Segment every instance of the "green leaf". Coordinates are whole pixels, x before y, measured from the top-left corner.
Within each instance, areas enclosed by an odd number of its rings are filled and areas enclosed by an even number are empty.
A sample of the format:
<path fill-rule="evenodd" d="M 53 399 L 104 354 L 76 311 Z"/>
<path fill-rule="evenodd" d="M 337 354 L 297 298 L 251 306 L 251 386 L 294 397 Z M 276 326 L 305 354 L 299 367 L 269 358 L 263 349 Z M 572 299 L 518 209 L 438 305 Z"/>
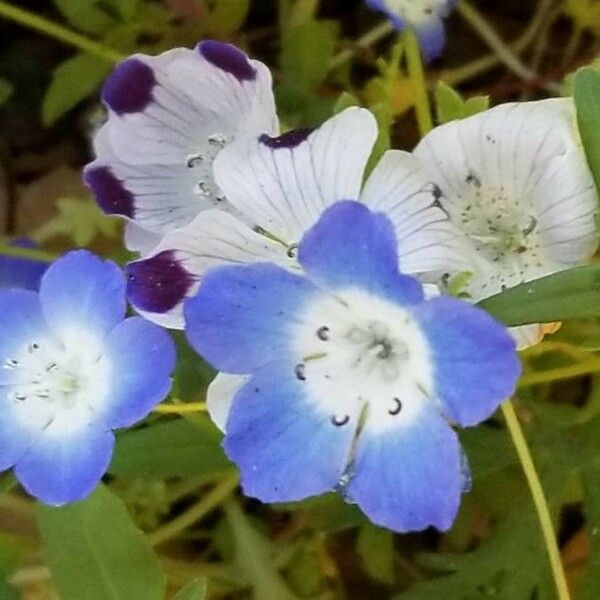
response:
<path fill-rule="evenodd" d="M 164 600 L 166 583 L 158 561 L 141 531 L 134 526 L 122 502 L 101 485 L 87 500 L 57 508 L 38 504 L 36 509 L 43 545 L 44 556 L 62 600 Z"/>
<path fill-rule="evenodd" d="M 394 118 L 389 106 L 383 102 L 370 107 L 371 111 L 375 117 L 378 125 L 378 135 L 365 171 L 365 177 L 366 179 L 379 162 L 384 153 L 391 148 L 391 130 L 394 120 Z"/>
<path fill-rule="evenodd" d="M 314 19 L 316 15 L 319 6 L 320 0 L 296 0 L 292 4 L 286 17 L 287 21 L 286 26 L 291 29 Z"/>
<path fill-rule="evenodd" d="M 34 233 L 33 237 L 40 243 L 61 236 L 70 237 L 76 245 L 82 247 L 87 246 L 100 234 L 110 237 L 116 237 L 119 227 L 119 222 L 114 218 L 109 217 L 102 212 L 93 200 L 86 198 L 61 198 L 56 203 L 58 213 L 49 221 Z"/>
<path fill-rule="evenodd" d="M 300 92 L 310 92 L 324 80 L 329 70 L 329 65 L 334 53 L 339 29 L 338 23 L 334 21 L 312 20 L 293 28 L 282 40 L 282 50 L 280 60 L 284 81 L 292 85 Z"/>
<path fill-rule="evenodd" d="M 579 589 L 578 600 L 597 600 L 600 596 L 600 464 L 586 466 L 582 471 L 584 490 L 584 511 L 586 519 L 586 527 L 590 544 L 590 553 L 585 574 Z"/>
<path fill-rule="evenodd" d="M 394 581 L 394 553 L 393 536 L 391 532 L 377 527 L 368 523 L 362 526 L 359 531 L 356 548 L 357 552 L 361 559 L 363 567 L 368 575 L 372 578 L 380 582 L 391 585 Z"/>
<path fill-rule="evenodd" d="M 105 61 L 88 54 L 79 54 L 62 63 L 53 71 L 52 80 L 47 90 L 42 103 L 42 121 L 45 126 L 51 126 L 65 114 L 86 98 L 96 91 L 111 69 L 111 65 Z"/>
<path fill-rule="evenodd" d="M 225 510 L 228 523 L 231 528 L 235 542 L 235 561 L 239 569 L 250 583 L 255 593 L 255 598 L 262 600 L 298 600 L 296 596 L 289 590 L 273 561 L 274 552 L 269 539 L 262 534 L 249 522 L 247 517 L 236 502 L 231 502 L 226 505 Z"/>
<path fill-rule="evenodd" d="M 206 29 L 213 34 L 221 36 L 229 35 L 238 31 L 243 25 L 248 15 L 250 7 L 250 0 L 218 0 L 215 4 L 206 22 Z"/>
<path fill-rule="evenodd" d="M 11 96 L 13 92 L 13 88 L 12 84 L 4 79 L 0 79 L 0 106 L 7 102 Z"/>
<path fill-rule="evenodd" d="M 574 97 L 580 134 L 590 167 L 597 187 L 600 191 L 600 73 L 588 66 L 576 73 L 574 84 Z"/>
<path fill-rule="evenodd" d="M 600 317 L 600 264 L 592 264 L 558 273 L 514 287 L 482 301 L 478 305 L 509 326 L 514 326 L 532 323 L 551 322 L 582 318 Z"/>
<path fill-rule="evenodd" d="M 206 595 L 206 583 L 202 582 L 194 581 L 189 584 L 182 589 L 174 596 L 173 600 L 204 600 Z"/>
<path fill-rule="evenodd" d="M 205 415 L 192 422 L 186 419 L 180 419 L 164 422 L 160 422 L 145 428 L 127 431 L 118 437 L 114 456 L 108 471 L 116 475 L 141 476 L 160 478 L 179 476 L 190 476 L 220 473 L 232 467 L 221 448 L 222 435 Z"/>
<path fill-rule="evenodd" d="M 97 0 L 53 0 L 56 6 L 71 25 L 84 32 L 91 34 L 101 34 L 108 30 L 114 22 L 109 11 L 106 10 L 107 4 L 110 8 L 110 3 L 102 3 Z"/>
<path fill-rule="evenodd" d="M 360 106 L 360 103 L 355 96 L 347 92 L 343 92 L 339 97 L 334 107 L 334 114 L 338 114 L 348 108 L 356 106 Z"/>
<path fill-rule="evenodd" d="M 463 119 L 483 111 L 489 107 L 489 98 L 482 96 L 472 97 L 465 101 L 463 97 L 455 90 L 440 80 L 436 87 L 435 94 L 438 122 L 442 124 L 459 119 Z"/>

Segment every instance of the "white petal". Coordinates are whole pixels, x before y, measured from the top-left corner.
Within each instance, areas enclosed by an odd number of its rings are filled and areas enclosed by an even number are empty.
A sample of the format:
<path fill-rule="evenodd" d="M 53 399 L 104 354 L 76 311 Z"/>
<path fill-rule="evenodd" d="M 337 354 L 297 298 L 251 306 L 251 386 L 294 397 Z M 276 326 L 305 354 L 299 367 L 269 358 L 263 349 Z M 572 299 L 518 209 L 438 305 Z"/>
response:
<path fill-rule="evenodd" d="M 361 195 L 361 200 L 373 210 L 384 212 L 391 220 L 394 225 L 398 239 L 400 266 L 404 273 L 425 273 L 433 271 L 450 272 L 468 271 L 473 269 L 469 244 L 465 244 L 463 235 L 450 221 L 448 214 L 441 207 L 439 189 L 417 158 L 412 154 L 396 150 L 392 150 L 385 153 L 369 178 Z"/>
<path fill-rule="evenodd" d="M 202 213 L 190 225 L 166 234 L 155 248 L 143 259 L 129 264 L 127 268 L 129 299 L 139 313 L 155 323 L 170 328 L 183 328 L 182 302 L 196 293 L 204 273 L 211 268 L 228 264 L 245 264 L 259 262 L 273 262 L 292 269 L 292 262 L 283 245 L 257 233 L 228 213 L 214 210 Z"/>
<path fill-rule="evenodd" d="M 290 132 L 278 138 L 264 137 L 241 140 L 229 146 L 220 153 L 214 166 L 216 180 L 232 204 L 248 219 L 289 244 L 297 243 L 308 228 L 312 226 L 326 207 L 339 200 L 358 199 L 364 170 L 377 136 L 377 126 L 373 116 L 368 110 L 352 107 L 333 117 L 316 130 Z"/>
<path fill-rule="evenodd" d="M 213 421 L 222 432 L 226 432 L 226 424 L 234 397 L 237 392 L 249 380 L 250 376 L 246 375 L 236 375 L 224 373 L 218 373 L 214 380 L 210 384 L 207 391 L 207 408 L 210 416 Z"/>
<path fill-rule="evenodd" d="M 125 226 L 124 231 L 124 242 L 127 249 L 133 252 L 137 252 L 143 257 L 150 253 L 150 251 L 161 241 L 161 236 L 150 231 L 144 229 L 132 221 L 128 221 Z"/>
<path fill-rule="evenodd" d="M 497 293 L 502 289 L 587 261 L 597 248 L 598 238 L 595 222 L 598 198 L 577 131 L 573 104 L 570 99 L 553 99 L 537 102 L 502 105 L 465 120 L 452 122 L 436 129 L 424 138 L 415 151 L 444 193 L 443 203 L 454 223 L 470 240 L 478 265 L 470 290 L 475 300 Z M 500 238 L 509 242 L 504 250 Z"/>
<path fill-rule="evenodd" d="M 278 131 L 270 73 L 262 63 L 248 60 L 243 53 L 229 45 L 203 41 L 196 50 L 176 49 L 155 57 L 135 55 L 119 65 L 105 86 L 103 97 L 109 109 L 109 119 L 97 136 L 95 145 L 97 160 L 86 168 L 86 179 L 103 210 L 132 218 L 145 229 L 161 234 L 190 223 L 199 212 L 217 206 L 228 211 L 228 204 L 213 179 L 212 162 L 224 145 L 239 137 L 264 133 L 274 134 Z M 239 78 L 227 71 L 227 61 L 221 65 L 206 58 L 200 48 L 208 42 L 235 53 L 253 76 Z M 118 71 L 126 62 L 135 67 L 134 77 L 119 76 Z M 136 105 L 136 90 L 146 84 L 146 103 L 141 91 Z M 136 88 L 136 69 L 141 72 L 139 78 L 142 83 Z M 149 83 L 144 83 L 144 69 L 148 70 Z M 128 100 L 129 91 L 135 100 Z M 122 199 L 115 204 L 114 197 Z"/>
<path fill-rule="evenodd" d="M 517 350 L 523 350 L 537 344 L 543 339 L 545 334 L 542 325 L 538 324 L 533 324 L 517 327 L 509 328 L 510 333 L 517 343 Z"/>

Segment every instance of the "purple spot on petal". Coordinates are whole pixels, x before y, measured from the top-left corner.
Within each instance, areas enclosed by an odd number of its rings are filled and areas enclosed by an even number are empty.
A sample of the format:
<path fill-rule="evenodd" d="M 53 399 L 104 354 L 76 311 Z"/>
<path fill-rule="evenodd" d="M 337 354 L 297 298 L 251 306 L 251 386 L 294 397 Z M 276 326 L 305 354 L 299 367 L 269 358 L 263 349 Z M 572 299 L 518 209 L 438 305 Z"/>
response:
<path fill-rule="evenodd" d="M 84 173 L 84 180 L 86 184 L 91 190 L 98 204 L 103 211 L 108 214 L 113 214 L 122 215 L 130 218 L 134 218 L 134 196 L 124 187 L 122 182 L 113 174 L 109 167 L 105 166 L 88 168 Z"/>
<path fill-rule="evenodd" d="M 256 77 L 256 71 L 248 59 L 247 55 L 233 45 L 211 40 L 202 41 L 198 46 L 198 51 L 203 57 L 215 66 L 237 78 L 239 81 L 254 80 Z"/>
<path fill-rule="evenodd" d="M 272 137 L 264 133 L 259 139 L 260 142 L 269 147 L 274 149 L 285 148 L 291 149 L 296 147 L 303 143 L 315 129 L 313 128 L 305 128 L 301 129 L 292 130 L 277 137 Z"/>
<path fill-rule="evenodd" d="M 135 57 L 122 61 L 107 79 L 102 90 L 102 99 L 110 108 L 118 114 L 124 114 L 143 111 L 152 99 L 152 91 L 157 82 L 150 66 Z"/>
<path fill-rule="evenodd" d="M 184 269 L 176 257 L 174 251 L 167 250 L 147 259 L 138 261 L 128 264 L 126 268 L 127 282 L 127 295 L 132 304 L 138 308 L 149 312 L 164 313 L 174 308 L 184 299 L 194 283 L 194 277 Z"/>

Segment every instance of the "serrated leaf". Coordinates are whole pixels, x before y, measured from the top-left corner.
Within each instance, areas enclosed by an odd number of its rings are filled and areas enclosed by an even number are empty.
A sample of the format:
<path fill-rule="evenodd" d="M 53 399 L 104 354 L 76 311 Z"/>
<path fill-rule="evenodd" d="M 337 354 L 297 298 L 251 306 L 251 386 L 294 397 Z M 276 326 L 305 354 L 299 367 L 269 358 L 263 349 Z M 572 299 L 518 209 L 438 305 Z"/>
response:
<path fill-rule="evenodd" d="M 4 79 L 0 79 L 0 106 L 7 102 L 11 96 L 13 92 L 13 88 L 12 84 Z"/>
<path fill-rule="evenodd" d="M 356 550 L 361 560 L 363 567 L 368 575 L 377 581 L 387 584 L 392 584 L 394 581 L 394 553 L 393 536 L 391 532 L 380 528 L 370 524 L 365 524 L 360 528 L 356 545 Z"/>
<path fill-rule="evenodd" d="M 94 34 L 100 34 L 108 30 L 113 22 L 110 13 L 106 11 L 98 0 L 54 0 L 54 3 L 69 23 L 75 28 L 87 33 Z"/>
<path fill-rule="evenodd" d="M 572 319 L 600 317 L 600 264 L 592 264 L 557 273 L 537 280 L 514 287 L 482 301 L 478 305 L 510 327 L 524 324 L 563 321 Z"/>
<path fill-rule="evenodd" d="M 87 54 L 78 54 L 62 63 L 54 69 L 51 83 L 47 90 L 42 103 L 42 121 L 45 126 L 51 126 L 65 114 L 86 98 L 96 91 L 111 69 L 111 65 L 106 61 Z"/>
<path fill-rule="evenodd" d="M 157 423 L 145 428 L 127 431 L 119 436 L 109 472 L 117 475 L 138 476 L 161 478 L 180 476 L 190 476 L 220 473 L 232 467 L 221 447 L 222 435 L 206 416 L 201 416 L 193 422 L 183 419 Z"/>
<path fill-rule="evenodd" d="M 164 600 L 166 582 L 158 560 L 141 531 L 135 527 L 121 501 L 101 485 L 87 500 L 57 508 L 37 504 L 36 512 L 41 534 L 45 559 L 62 600 L 130 600 L 137 598 L 147 600 Z"/>
<path fill-rule="evenodd" d="M 204 600 L 206 595 L 206 583 L 202 582 L 194 581 L 189 584 L 182 589 L 174 596 L 173 600 Z"/>
<path fill-rule="evenodd" d="M 90 244 L 99 234 L 109 237 L 116 237 L 119 227 L 119 223 L 116 219 L 109 217 L 102 212 L 93 200 L 82 198 L 62 198 L 56 202 L 57 214 L 32 235 L 37 242 L 41 243 L 59 236 L 65 236 L 71 238 L 77 246 L 84 247 Z"/>
<path fill-rule="evenodd" d="M 574 97 L 580 134 L 590 167 L 597 187 L 600 191 L 600 74 L 594 68 L 586 67 L 576 73 L 574 81 Z"/>

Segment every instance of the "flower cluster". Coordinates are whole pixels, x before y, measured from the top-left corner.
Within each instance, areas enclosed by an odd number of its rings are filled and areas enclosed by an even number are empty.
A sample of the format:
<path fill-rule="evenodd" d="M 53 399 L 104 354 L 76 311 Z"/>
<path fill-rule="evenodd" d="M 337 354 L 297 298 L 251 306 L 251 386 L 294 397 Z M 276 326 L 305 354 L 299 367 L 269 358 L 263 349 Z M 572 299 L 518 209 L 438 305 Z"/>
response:
<path fill-rule="evenodd" d="M 102 209 L 127 219 L 126 244 L 141 255 L 126 267 L 128 299 L 144 317 L 166 327 L 184 328 L 193 347 L 221 372 L 209 389 L 208 406 L 214 420 L 226 433 L 224 449 L 240 468 L 245 492 L 266 501 L 290 501 L 338 488 L 374 521 L 401 532 L 433 525 L 445 530 L 453 522 L 468 469 L 451 425 L 472 426 L 489 417 L 514 389 L 519 372 L 514 339 L 495 321 L 471 305 L 502 290 L 587 261 L 598 246 L 596 189 L 578 137 L 572 101 L 565 99 L 506 105 L 433 129 L 412 153 L 389 150 L 365 179 L 365 171 L 378 134 L 375 118 L 365 108 L 349 108 L 315 128 L 279 133 L 268 69 L 231 45 L 206 40 L 193 50 L 175 50 L 156 57 L 138 55 L 121 62 L 102 90 L 109 118 L 96 137 L 96 158 L 84 175 Z M 371 7 L 397 12 L 428 40 L 430 31 L 439 31 L 452 3 L 370 2 Z M 520 348 L 539 341 L 549 326 L 533 325 L 511 331 Z M 466 273 L 470 276 L 463 292 L 470 303 L 443 296 L 449 278 Z"/>

